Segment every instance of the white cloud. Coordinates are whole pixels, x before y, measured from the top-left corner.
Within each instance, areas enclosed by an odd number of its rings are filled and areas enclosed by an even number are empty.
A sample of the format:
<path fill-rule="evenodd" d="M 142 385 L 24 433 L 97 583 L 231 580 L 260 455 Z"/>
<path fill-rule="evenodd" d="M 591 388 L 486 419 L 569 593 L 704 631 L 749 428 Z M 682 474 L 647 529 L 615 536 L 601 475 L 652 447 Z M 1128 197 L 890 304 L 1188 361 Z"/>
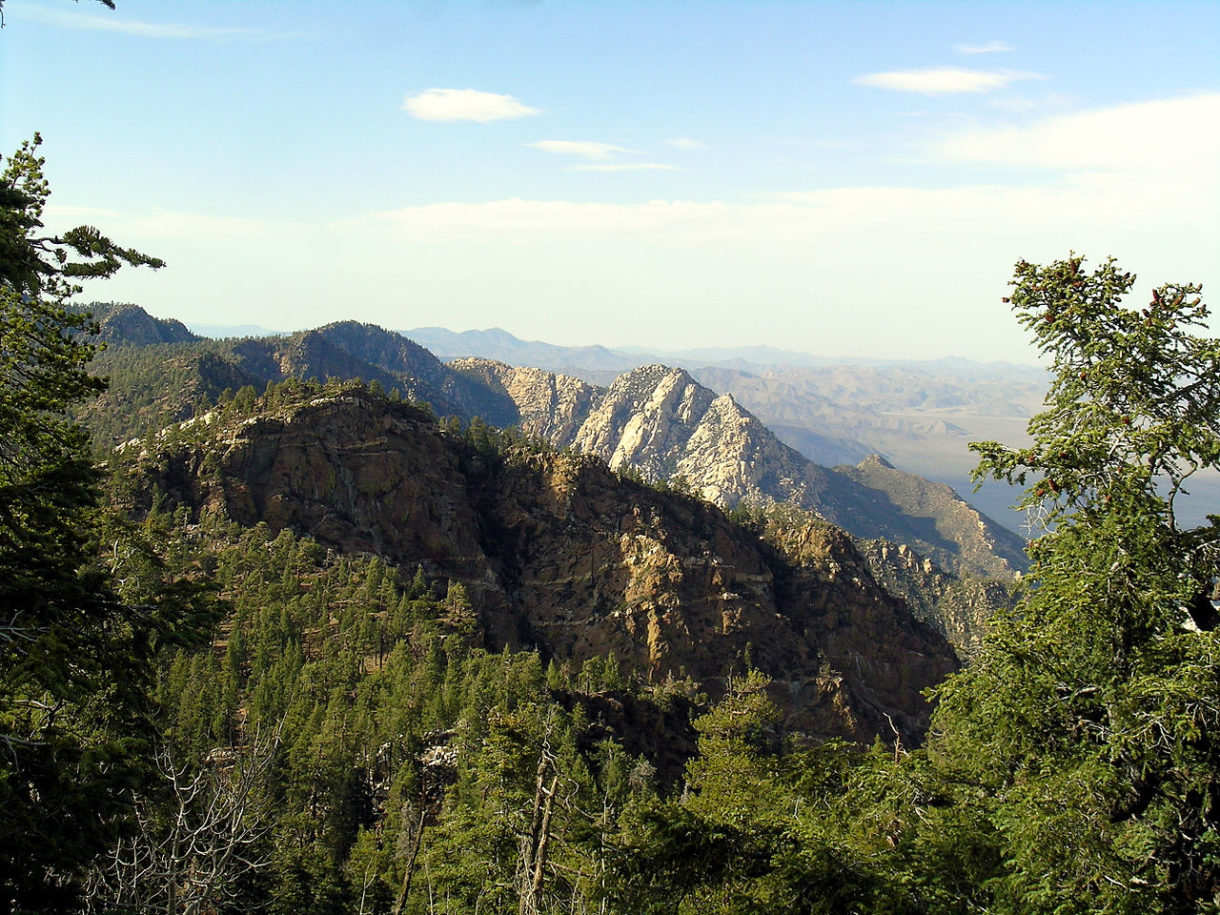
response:
<path fill-rule="evenodd" d="M 228 316 L 209 323 L 249 321 L 238 309 L 258 301 L 263 325 L 293 327 L 351 316 L 393 327 L 425 325 L 486 326 L 486 302 L 495 300 L 500 323 L 525 336 L 581 342 L 623 340 L 645 327 L 651 342 L 691 343 L 690 333 L 755 342 L 782 340 L 794 348 L 838 354 L 935 355 L 956 351 L 980 358 L 1028 358 L 1027 343 L 1001 299 L 1016 259 L 1044 262 L 1076 250 L 1095 262 L 1110 254 L 1139 275 L 1140 290 L 1165 281 L 1196 281 L 1220 289 L 1215 253 L 1220 247 L 1220 93 L 1055 116 L 1021 128 L 967 131 L 942 139 L 932 149 L 941 161 L 1021 167 L 1020 182 L 982 184 L 938 187 L 858 186 L 804 190 L 750 203 L 661 199 L 635 204 L 513 199 L 425 204 L 327 222 L 261 222 L 234 217 L 156 211 L 111 218 L 109 213 L 68 206 L 47 213 L 70 224 L 95 216 L 110 235 L 170 261 L 169 271 L 123 271 L 96 294 L 114 300 L 177 302 L 178 317 L 216 315 L 215 263 L 224 263 Z M 610 161 L 587 167 L 648 166 Z M 360 314 L 335 312 L 357 302 Z"/>
<path fill-rule="evenodd" d="M 666 144 L 674 148 L 688 151 L 703 150 L 711 148 L 707 144 L 699 140 L 686 137 L 665 140 Z"/>
<path fill-rule="evenodd" d="M 632 150 L 606 143 L 586 141 L 545 140 L 525 144 L 527 146 L 551 153 L 567 155 L 574 155 L 590 159 L 609 159 L 618 154 L 632 154 Z"/>
<path fill-rule="evenodd" d="M 122 211 L 101 207 L 62 205 L 54 203 L 48 203 L 44 210 L 44 215 L 48 221 L 53 221 L 60 225 L 72 221 L 88 223 L 98 219 L 112 219 L 123 215 Z"/>
<path fill-rule="evenodd" d="M 1168 198 L 1165 187 L 1148 188 L 1124 177 L 1083 176 L 1065 182 L 1026 187 L 991 185 L 931 188 L 858 186 L 779 194 L 772 202 L 745 204 L 711 201 L 654 200 L 642 205 L 513 199 L 480 203 L 445 203 L 416 206 L 358 217 L 347 224 L 376 237 L 387 224 L 397 242 L 416 244 L 464 242 L 561 242 L 583 237 L 643 244 L 763 246 L 773 250 L 808 251 L 810 245 L 824 246 L 824 257 L 840 257 L 859 246 L 861 254 L 889 259 L 908 247 L 940 260 L 963 248 L 996 248 L 1013 261 L 1033 242 L 1094 251 L 1091 240 L 1124 231 L 1161 237 L 1167 246 L 1186 221 L 1205 226 L 1214 221 L 1209 213 L 1199 212 L 1188 188 Z M 1145 206 L 1160 198 L 1162 209 L 1150 216 Z"/>
<path fill-rule="evenodd" d="M 1000 53 L 1012 51 L 1013 47 L 1004 41 L 994 40 L 983 44 L 961 44 L 955 45 L 955 50 L 962 54 L 971 55 L 993 53 Z"/>
<path fill-rule="evenodd" d="M 254 239 L 273 235 L 278 231 L 292 232 L 293 223 L 278 223 L 247 217 L 221 216 L 184 212 L 155 208 L 143 213 L 130 213 L 107 208 L 70 205 L 49 204 L 45 211 L 46 222 L 53 231 L 62 231 L 68 227 L 81 223 L 98 223 L 105 233 L 118 237 L 135 237 L 159 240 L 169 239 L 199 241 L 216 240 Z"/>
<path fill-rule="evenodd" d="M 939 67 L 926 69 L 889 71 L 863 75 L 854 79 L 854 83 L 871 87 L 930 95 L 988 92 L 1003 88 L 1018 80 L 1041 78 L 1038 74 L 1005 70 L 987 71 L 956 67 Z"/>
<path fill-rule="evenodd" d="M 658 163 L 646 163 L 625 163 L 597 164 L 570 166 L 568 170 L 583 171 L 598 171 L 613 172 L 659 170 L 677 170 L 676 166 Z"/>
<path fill-rule="evenodd" d="M 519 118 L 539 114 L 539 110 L 525 105 L 509 95 L 484 92 L 471 89 L 453 89 L 432 88 L 413 95 L 407 95 L 401 107 L 417 119 L 432 121 L 457 121 L 466 120 L 484 123 L 493 121 Z"/>
<path fill-rule="evenodd" d="M 1052 117 L 1030 126 L 977 130 L 950 136 L 936 145 L 937 154 L 951 160 L 1081 171 L 1139 172 L 1157 183 L 1194 181 L 1214 185 L 1220 172 L 1215 163 L 1220 162 L 1220 92 L 1181 98 L 1130 104 Z"/>
<path fill-rule="evenodd" d="M 108 16 L 98 16 L 54 10 L 36 6 L 18 6 L 10 11 L 17 18 L 67 29 L 115 32 L 151 38 L 220 40 L 225 39 L 242 39 L 261 40 L 303 37 L 304 32 L 276 33 L 260 30 L 237 27 L 215 27 L 168 23 L 154 23 Z"/>

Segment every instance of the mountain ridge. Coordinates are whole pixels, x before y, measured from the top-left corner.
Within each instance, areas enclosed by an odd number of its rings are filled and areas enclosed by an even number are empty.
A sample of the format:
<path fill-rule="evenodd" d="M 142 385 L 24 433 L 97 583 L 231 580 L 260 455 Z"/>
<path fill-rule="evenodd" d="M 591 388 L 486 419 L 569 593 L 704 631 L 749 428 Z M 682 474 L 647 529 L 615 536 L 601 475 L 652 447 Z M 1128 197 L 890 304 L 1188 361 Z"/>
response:
<path fill-rule="evenodd" d="M 720 681 L 748 658 L 776 678 L 775 694 L 792 727 L 810 735 L 868 741 L 895 723 L 906 740 L 918 740 L 929 711 L 921 692 L 957 667 L 951 648 L 875 582 L 849 537 L 823 521 L 784 528 L 785 550 L 730 521 L 719 509 L 674 491 L 663 492 L 620 477 L 593 456 L 516 447 L 501 453 L 479 451 L 443 431 L 425 411 L 357 388 L 260 401 L 253 413 L 208 414 L 154 440 L 128 444 L 116 457 L 128 482 L 125 507 L 137 517 L 153 509 L 184 512 L 189 523 L 223 520 L 310 535 L 327 548 L 371 554 L 463 583 L 487 646 L 535 646 L 548 656 L 580 662 L 609 653 L 650 679 L 690 675 L 703 684 Z"/>
<path fill-rule="evenodd" d="M 970 501 L 1016 534 L 1023 534 L 1023 520 L 1010 509 L 1015 497 L 1007 486 L 985 480 L 978 489 L 970 474 L 977 461 L 965 446 L 969 440 L 1024 441 L 1026 420 L 1040 409 L 1047 382 L 1045 370 L 1039 366 L 1000 362 L 980 363 L 956 355 L 928 360 L 837 358 L 746 348 L 719 351 L 691 350 L 677 353 L 641 348 L 615 350 L 617 362 L 602 360 L 581 365 L 581 348 L 522 341 L 496 328 L 497 348 L 480 346 L 481 332 L 455 332 L 423 327 L 420 340 L 442 358 L 489 358 L 520 366 L 530 365 L 606 387 L 622 372 L 656 361 L 682 365 L 701 383 L 721 393 L 732 393 L 738 403 L 756 415 L 785 443 L 820 465 L 855 464 L 873 452 L 883 454 L 897 466 L 971 494 Z"/>
<path fill-rule="evenodd" d="M 571 448 L 598 456 L 615 469 L 660 484 L 692 489 L 726 507 L 792 500 L 863 538 L 905 543 L 951 573 L 1009 578 L 1024 565 L 1018 539 L 1001 540 L 984 518 L 943 486 L 933 500 L 925 492 L 935 484 L 891 469 L 890 474 L 818 466 L 780 441 L 731 394 L 717 394 L 698 383 L 689 371 L 656 365 L 625 373 L 604 389 L 573 377 L 470 359 L 446 365 L 417 343 L 373 325 L 339 322 L 285 337 L 147 345 L 115 343 L 99 357 L 99 368 L 112 376 L 111 391 L 88 414 L 100 444 L 110 445 L 205 412 L 215 401 L 241 393 L 247 403 L 265 387 L 291 377 L 362 379 L 380 389 L 431 403 L 436 413 L 505 427 L 515 425 L 561 449 Z M 99 429 L 110 416 L 134 412 L 142 416 L 135 428 Z"/>
<path fill-rule="evenodd" d="M 450 363 L 456 370 L 475 376 L 516 398 L 523 431 L 546 438 L 557 447 L 570 447 L 602 457 L 612 469 L 632 468 L 652 482 L 675 478 L 709 500 L 731 508 L 744 501 L 790 502 L 816 512 L 858 536 L 906 542 L 947 569 L 960 573 L 1006 577 L 1026 567 L 1022 541 L 972 508 L 944 484 L 934 484 L 875 461 L 866 465 L 873 469 L 820 467 L 783 443 L 729 394 L 718 394 L 699 384 L 686 370 L 659 365 L 645 366 L 623 374 L 604 390 L 575 378 L 483 360 L 465 359 Z M 533 393 L 539 388 L 567 393 L 562 402 Z"/>

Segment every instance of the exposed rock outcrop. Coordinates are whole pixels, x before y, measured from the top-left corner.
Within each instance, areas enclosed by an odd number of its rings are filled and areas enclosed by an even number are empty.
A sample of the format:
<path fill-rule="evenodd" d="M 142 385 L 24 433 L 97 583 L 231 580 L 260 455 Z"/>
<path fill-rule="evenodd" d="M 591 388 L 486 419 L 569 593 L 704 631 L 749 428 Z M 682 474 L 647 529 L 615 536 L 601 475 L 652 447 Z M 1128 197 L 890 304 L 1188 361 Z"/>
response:
<path fill-rule="evenodd" d="M 977 578 L 960 578 L 945 572 L 928 559 L 919 556 L 906 545 L 875 540 L 862 542 L 858 546 L 876 581 L 891 594 L 902 598 L 916 617 L 936 629 L 951 643 L 962 660 L 970 658 L 980 647 L 989 622 L 997 609 L 1014 607 L 1017 595 L 1016 584 L 1011 581 Z"/>
<path fill-rule="evenodd" d="M 648 482 L 673 481 L 724 507 L 733 507 L 742 502 L 789 502 L 813 511 L 859 537 L 907 543 L 941 567 L 960 574 L 1006 577 L 1026 567 L 1021 540 L 976 511 L 946 486 L 897 470 L 877 457 L 867 459 L 858 467 L 823 468 L 785 444 L 729 395 L 717 395 L 680 369 L 657 365 L 645 366 L 620 375 L 608 388 L 600 389 L 573 378 L 477 359 L 463 359 L 450 364 L 459 372 L 497 386 L 517 403 L 522 427 L 529 434 L 603 458 L 612 468 L 637 470 Z"/>
<path fill-rule="evenodd" d="M 921 693 L 956 667 L 950 646 L 874 582 L 867 564 L 845 533 L 817 520 L 793 531 L 783 550 L 760 539 L 705 502 L 623 480 L 594 456 L 520 451 L 503 458 L 481 456 L 443 432 L 421 412 L 360 392 L 313 400 L 229 425 L 214 423 L 192 436 L 169 436 L 134 462 L 136 513 L 158 497 L 164 507 L 303 532 L 336 549 L 374 552 L 395 563 L 465 583 L 489 646 L 536 645 L 549 655 L 579 661 L 613 651 L 623 666 L 655 681 L 689 674 L 714 691 L 719 678 L 744 667 L 746 657 L 775 678 L 775 694 L 792 727 L 820 737 L 836 735 L 862 740 L 890 732 L 890 719 L 909 741 L 926 727 L 928 707 Z"/>
<path fill-rule="evenodd" d="M 515 404 L 518 424 L 530 435 L 553 442 L 568 442 L 574 439 L 600 393 L 599 389 L 577 378 L 532 368 L 520 368 L 485 360 L 455 363 L 452 367 L 466 376 L 476 378 L 490 389 L 504 394 Z"/>

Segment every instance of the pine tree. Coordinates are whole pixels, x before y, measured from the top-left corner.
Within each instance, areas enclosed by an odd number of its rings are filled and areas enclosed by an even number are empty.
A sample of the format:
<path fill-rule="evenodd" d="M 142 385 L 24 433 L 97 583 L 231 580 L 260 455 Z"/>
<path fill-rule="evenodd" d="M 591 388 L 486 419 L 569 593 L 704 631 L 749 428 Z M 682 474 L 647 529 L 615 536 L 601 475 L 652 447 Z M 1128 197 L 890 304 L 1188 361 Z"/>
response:
<path fill-rule="evenodd" d="M 104 388 L 85 368 L 95 348 L 84 335 L 92 328 L 87 315 L 66 308 L 78 277 L 108 277 L 124 263 L 160 266 L 162 262 L 118 246 L 91 227 L 79 227 L 56 237 L 42 234 L 42 214 L 49 192 L 36 136 L 10 157 L 0 177 L 0 908 L 52 910 L 73 905 L 81 870 L 111 839 L 130 808 L 130 789 L 148 769 L 150 658 L 160 621 L 153 609 L 125 605 L 98 559 L 99 476 L 91 462 L 86 434 L 64 416 L 66 410 Z"/>
<path fill-rule="evenodd" d="M 1142 310 L 1121 304 L 1135 280 L 1108 261 L 1090 274 L 1076 256 L 1047 266 L 1018 263 L 1011 303 L 1043 352 L 1054 359 L 1046 409 L 1029 422 L 1033 445 L 1014 449 L 994 442 L 975 446 L 982 456 L 979 472 L 1028 486 L 1023 505 L 1046 522 L 1045 533 L 1031 544 L 1033 585 L 1015 611 L 998 618 L 979 658 L 942 688 L 930 753 L 987 827 L 999 867 L 991 882 L 994 912 L 1196 912 L 1220 908 L 1220 644 L 1209 597 L 1217 570 L 1220 526 L 1183 527 L 1174 508 L 1194 472 L 1220 466 L 1220 339 L 1198 335 L 1209 315 L 1196 285 L 1162 285 Z"/>

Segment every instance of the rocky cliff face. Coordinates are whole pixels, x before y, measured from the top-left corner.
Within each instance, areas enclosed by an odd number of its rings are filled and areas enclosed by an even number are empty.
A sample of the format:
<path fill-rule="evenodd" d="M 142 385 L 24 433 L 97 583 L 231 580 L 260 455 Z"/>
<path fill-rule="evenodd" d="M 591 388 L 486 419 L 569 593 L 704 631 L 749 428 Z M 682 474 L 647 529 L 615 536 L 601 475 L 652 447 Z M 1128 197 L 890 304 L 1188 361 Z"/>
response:
<path fill-rule="evenodd" d="M 980 647 L 990 619 L 997 609 L 1015 607 L 1017 592 L 1015 582 L 992 579 L 960 578 L 946 573 L 929 560 L 919 556 L 906 545 L 874 540 L 857 544 L 875 579 L 888 593 L 903 598 L 916 618 L 933 627 L 949 641 L 963 661 L 969 659 Z"/>
<path fill-rule="evenodd" d="M 652 482 L 679 480 L 703 497 L 728 508 L 743 502 L 789 502 L 813 511 L 858 536 L 906 543 L 944 568 L 960 574 L 1006 577 L 1026 566 L 1021 540 L 977 512 L 947 487 L 897 470 L 878 458 L 867 459 L 857 468 L 824 469 L 789 447 L 729 395 L 718 396 L 681 369 L 650 365 L 625 373 L 603 390 L 576 379 L 477 359 L 452 362 L 453 369 L 496 386 L 516 402 L 525 432 L 603 458 L 615 469 L 633 469 Z"/>
<path fill-rule="evenodd" d="M 201 339 L 178 320 L 155 318 L 138 306 L 130 304 L 106 303 L 94 302 L 83 309 L 92 313 L 99 326 L 98 339 L 110 345 L 129 345 L 144 346 L 169 343 L 193 342 Z"/>
<path fill-rule="evenodd" d="M 743 668 L 747 651 L 757 666 L 776 678 L 775 694 L 793 727 L 817 736 L 841 735 L 860 740 L 891 733 L 887 715 L 909 740 L 926 726 L 928 708 L 920 692 L 956 667 L 950 646 L 877 585 L 847 534 L 819 521 L 793 531 L 782 549 L 733 524 L 717 508 L 681 494 L 656 490 L 622 479 L 591 455 L 514 452 L 503 458 L 481 456 L 442 432 L 418 410 L 361 393 L 346 393 L 226 425 L 197 424 L 193 441 L 171 437 L 132 460 L 136 513 L 157 494 L 166 508 L 295 530 L 336 549 L 377 553 L 394 563 L 465 583 L 489 646 L 535 644 L 547 654 L 577 662 L 609 652 L 653 682 L 689 674 L 713 690 L 720 677 Z"/>
<path fill-rule="evenodd" d="M 574 440 L 600 393 L 599 389 L 577 378 L 533 368 L 522 368 L 485 360 L 462 360 L 451 365 L 462 375 L 474 378 L 492 390 L 504 394 L 516 405 L 518 423 L 527 434 L 556 443 L 566 443 Z"/>
<path fill-rule="evenodd" d="M 1023 539 L 991 519 L 965 501 L 948 485 L 931 481 L 921 476 L 899 470 L 878 455 L 871 455 L 854 467 L 839 467 L 834 470 L 860 485 L 884 494 L 890 503 L 910 519 L 927 519 L 931 526 L 924 539 L 941 541 L 943 551 L 956 551 L 958 568 L 971 570 L 978 575 L 1000 578 L 1010 577 L 1012 572 L 1027 569 Z M 887 537 L 887 533 L 879 527 L 872 537 Z"/>

